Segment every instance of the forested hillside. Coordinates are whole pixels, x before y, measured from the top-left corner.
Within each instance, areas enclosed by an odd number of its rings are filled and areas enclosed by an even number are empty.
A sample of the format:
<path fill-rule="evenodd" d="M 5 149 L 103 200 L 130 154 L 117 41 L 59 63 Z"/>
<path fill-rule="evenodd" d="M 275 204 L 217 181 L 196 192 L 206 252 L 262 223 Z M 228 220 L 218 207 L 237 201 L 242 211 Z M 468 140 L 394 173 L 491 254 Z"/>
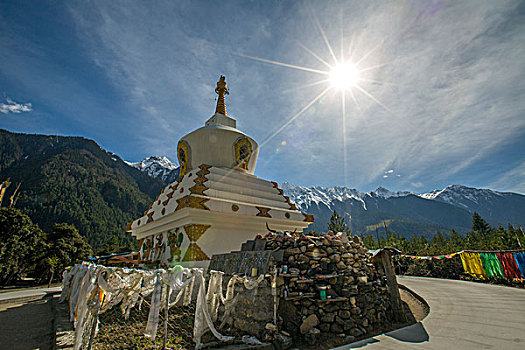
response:
<path fill-rule="evenodd" d="M 9 198 L 20 182 L 19 194 L 14 206 L 26 214 L 45 231 L 50 231 L 55 223 L 72 223 L 95 249 L 117 240 L 121 246 L 133 240 L 125 233 L 126 223 L 141 215 L 165 184 L 161 180 L 153 178 L 128 165 L 117 156 L 104 150 L 93 141 L 79 137 L 69 137 L 17 134 L 0 129 L 0 182 L 10 178 L 11 183 L 4 197 L 3 206 L 9 205 Z"/>

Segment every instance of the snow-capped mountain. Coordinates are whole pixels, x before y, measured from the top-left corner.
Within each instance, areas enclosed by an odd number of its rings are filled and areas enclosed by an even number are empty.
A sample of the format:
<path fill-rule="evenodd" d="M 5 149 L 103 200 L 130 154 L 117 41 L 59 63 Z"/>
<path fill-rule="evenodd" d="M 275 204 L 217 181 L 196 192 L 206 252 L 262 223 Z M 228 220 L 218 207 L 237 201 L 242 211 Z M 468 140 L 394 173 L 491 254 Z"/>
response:
<path fill-rule="evenodd" d="M 283 183 L 279 186 L 284 192 L 294 202 L 298 209 L 306 210 L 314 204 L 318 206 L 321 204 L 331 209 L 334 201 L 343 201 L 348 199 L 352 199 L 362 204 L 366 211 L 366 206 L 363 200 L 365 194 L 360 192 L 355 189 L 350 189 L 346 187 L 339 186 L 331 187 L 322 187 L 318 186 L 310 187 L 299 186 L 288 183 Z"/>
<path fill-rule="evenodd" d="M 519 194 L 508 192 L 500 192 L 488 189 L 481 189 L 458 185 L 451 185 L 442 190 L 435 190 L 421 195 L 422 198 L 444 202 L 463 208 L 472 213 L 476 212 L 487 220 L 500 224 L 511 222 L 515 222 L 516 218 L 522 218 L 521 222 L 525 222 L 525 196 Z"/>
<path fill-rule="evenodd" d="M 179 167 L 164 156 L 163 157 L 155 155 L 146 158 L 139 162 L 126 162 L 127 164 L 144 172 L 148 174 L 153 177 L 162 179 L 165 183 L 170 183 L 174 181 L 178 178 L 179 172 Z"/>
<path fill-rule="evenodd" d="M 393 197 L 402 197 L 410 195 L 414 195 L 414 193 L 409 191 L 403 191 L 393 192 L 385 188 L 380 186 L 376 190 L 372 192 L 368 192 L 367 195 L 371 196 L 375 196 L 385 198 L 385 199 Z"/>
<path fill-rule="evenodd" d="M 358 202 L 362 203 L 363 209 L 367 210 L 365 200 L 368 197 L 374 197 L 386 199 L 394 197 L 401 197 L 410 195 L 414 195 L 414 193 L 407 191 L 392 192 L 383 187 L 379 187 L 374 191 L 364 193 L 357 190 L 341 186 L 329 187 L 322 187 L 318 186 L 310 187 L 299 186 L 288 183 L 282 183 L 280 186 L 286 194 L 295 203 L 298 208 L 305 209 L 310 207 L 314 202 L 317 206 L 321 203 L 331 209 L 335 200 L 342 202 L 348 199 L 352 199 Z"/>
<path fill-rule="evenodd" d="M 438 230 L 445 232 L 453 228 L 461 232 L 466 232 L 470 228 L 472 213 L 477 212 L 492 225 L 505 225 L 511 223 L 517 225 L 525 223 L 525 196 L 513 193 L 505 193 L 456 185 L 419 195 L 408 191 L 393 192 L 381 187 L 373 191 L 364 193 L 357 190 L 339 186 L 333 187 L 311 187 L 299 186 L 287 183 L 279 184 L 284 192 L 296 205 L 300 210 L 313 214 L 316 220 L 313 229 L 318 230 L 326 229 L 326 225 L 334 209 L 343 217 L 355 232 L 365 233 L 378 227 L 382 228 L 386 225 L 393 231 L 397 231 L 408 235 L 417 234 L 425 234 L 430 235 Z"/>
<path fill-rule="evenodd" d="M 423 198 L 428 199 L 437 199 L 452 204 L 464 207 L 468 209 L 472 206 L 472 203 L 477 204 L 482 201 L 493 200 L 497 197 L 501 197 L 505 195 L 505 193 L 495 191 L 488 189 L 480 189 L 459 185 L 451 185 L 441 190 L 437 189 L 430 192 L 419 195 Z"/>

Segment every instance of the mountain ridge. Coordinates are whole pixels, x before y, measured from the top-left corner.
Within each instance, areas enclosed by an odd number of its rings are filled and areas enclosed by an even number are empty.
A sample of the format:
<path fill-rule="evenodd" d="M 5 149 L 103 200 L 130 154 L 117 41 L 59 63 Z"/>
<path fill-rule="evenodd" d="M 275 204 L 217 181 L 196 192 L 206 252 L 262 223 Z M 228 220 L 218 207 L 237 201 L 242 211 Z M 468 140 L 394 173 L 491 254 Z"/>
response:
<path fill-rule="evenodd" d="M 117 155 L 101 148 L 95 141 L 80 137 L 39 135 L 15 133 L 0 129 L 0 177 L 2 181 L 10 177 L 12 185 L 6 191 L 3 204 L 6 205 L 17 184 L 21 183 L 18 199 L 15 206 L 26 214 L 45 231 L 49 231 L 55 223 L 65 222 L 75 225 L 95 248 L 103 246 L 113 235 L 122 243 L 128 243 L 134 240 L 125 233 L 126 224 L 133 219 L 139 217 L 165 185 L 163 181 L 152 177 L 128 165 Z"/>

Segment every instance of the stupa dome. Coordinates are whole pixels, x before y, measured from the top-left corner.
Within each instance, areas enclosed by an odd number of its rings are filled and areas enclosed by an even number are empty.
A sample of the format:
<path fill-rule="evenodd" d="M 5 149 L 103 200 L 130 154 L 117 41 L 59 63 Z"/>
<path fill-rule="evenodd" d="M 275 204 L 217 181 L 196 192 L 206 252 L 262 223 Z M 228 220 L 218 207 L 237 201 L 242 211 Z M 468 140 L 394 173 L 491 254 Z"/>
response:
<path fill-rule="evenodd" d="M 215 114 L 206 122 L 204 126 L 182 137 L 179 142 L 177 148 L 177 155 L 181 170 L 180 175 L 181 177 L 191 170 L 199 167 L 200 165 L 205 164 L 216 167 L 231 169 L 254 174 L 256 164 L 258 155 L 258 146 L 257 142 L 236 128 L 236 121 L 226 115 L 226 110 L 224 102 L 224 94 L 228 94 L 224 77 L 222 75 L 215 89 L 219 96 Z"/>

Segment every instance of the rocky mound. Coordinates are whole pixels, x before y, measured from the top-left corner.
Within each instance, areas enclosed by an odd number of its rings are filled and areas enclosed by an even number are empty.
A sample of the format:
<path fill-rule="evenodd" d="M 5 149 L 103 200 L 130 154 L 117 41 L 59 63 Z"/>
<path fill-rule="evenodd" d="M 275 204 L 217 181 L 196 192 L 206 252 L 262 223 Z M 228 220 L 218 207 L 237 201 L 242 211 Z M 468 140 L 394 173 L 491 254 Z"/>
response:
<path fill-rule="evenodd" d="M 320 340 L 329 338 L 348 343 L 356 339 L 376 334 L 390 328 L 395 318 L 391 307 L 392 303 L 383 269 L 377 269 L 372 260 L 372 256 L 367 250 L 359 237 L 348 238 L 345 234 L 334 235 L 330 231 L 327 235 L 307 234 L 295 234 L 272 232 L 263 237 L 259 235 L 253 244 L 243 244 L 243 252 L 232 252 L 231 254 L 246 253 L 247 247 L 273 252 L 266 271 L 267 283 L 261 283 L 256 294 L 239 292 L 236 304 L 231 313 L 232 319 L 226 322 L 230 327 L 253 335 L 264 341 L 271 341 L 292 334 L 295 343 L 305 342 L 313 345 Z M 274 303 L 277 308 L 277 327 L 273 327 L 273 315 Z M 275 279 L 275 286 L 272 291 L 271 279 Z M 238 264 L 245 269 L 243 262 Z"/>
<path fill-rule="evenodd" d="M 353 338 L 376 333 L 388 327 L 393 321 L 390 298 L 384 276 L 378 273 L 367 250 L 358 236 L 347 240 L 345 236 L 326 235 L 328 236 L 303 236 L 284 251 L 284 260 L 276 267 L 281 273 L 277 282 L 284 291 L 279 313 L 283 319 L 283 328 L 292 334 L 303 334 L 309 342 L 314 342 L 321 334 L 330 333 L 349 341 Z M 266 245 L 271 249 L 280 244 L 280 237 L 271 238 Z"/>

